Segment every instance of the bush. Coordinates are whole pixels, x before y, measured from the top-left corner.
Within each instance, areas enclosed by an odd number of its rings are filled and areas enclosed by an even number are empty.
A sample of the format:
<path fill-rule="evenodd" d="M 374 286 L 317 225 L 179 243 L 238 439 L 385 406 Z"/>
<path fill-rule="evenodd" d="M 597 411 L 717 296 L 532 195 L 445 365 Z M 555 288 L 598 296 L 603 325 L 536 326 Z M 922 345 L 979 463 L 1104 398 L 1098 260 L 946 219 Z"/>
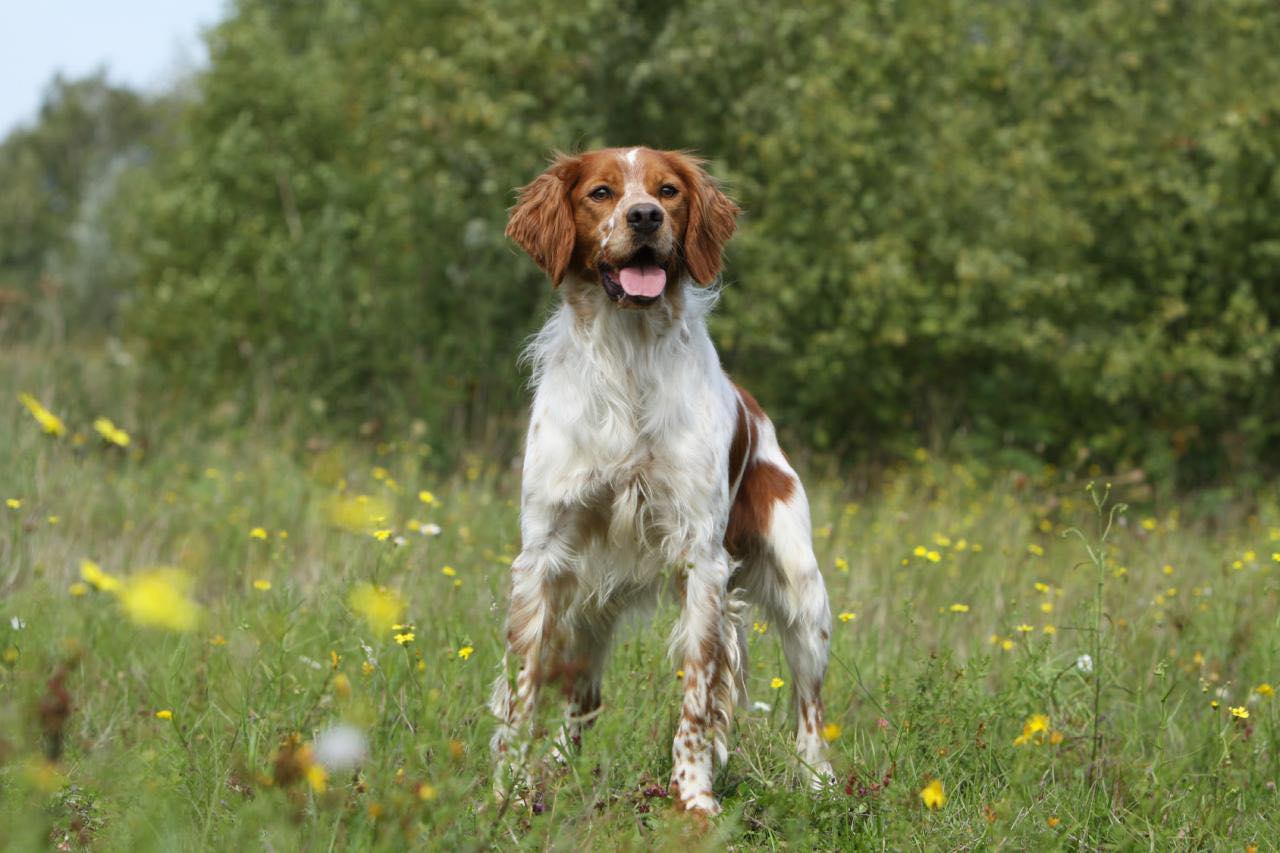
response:
<path fill-rule="evenodd" d="M 788 430 L 815 447 L 859 459 L 926 446 L 1144 465 L 1186 483 L 1239 475 L 1278 450 L 1274 373 L 1280 346 L 1280 54 L 1280 11 L 1267 2 L 1090 4 L 1085 9 L 1006 3 L 811 4 L 785 9 L 737 0 L 557 3 L 329 2 L 321 6 L 245 0 L 210 37 L 212 64 L 164 162 L 131 187 L 126 228 L 141 270 L 130 320 L 157 363 L 196 389 L 298 390 L 316 399 L 316 410 L 361 416 L 410 411 L 436 428 L 475 438 L 479 426 L 519 408 L 515 355 L 546 304 L 547 285 L 501 236 L 513 188 L 533 178 L 552 149 L 635 143 L 696 149 L 709 156 L 748 212 L 730 255 L 725 299 L 714 328 L 727 362 Z"/>

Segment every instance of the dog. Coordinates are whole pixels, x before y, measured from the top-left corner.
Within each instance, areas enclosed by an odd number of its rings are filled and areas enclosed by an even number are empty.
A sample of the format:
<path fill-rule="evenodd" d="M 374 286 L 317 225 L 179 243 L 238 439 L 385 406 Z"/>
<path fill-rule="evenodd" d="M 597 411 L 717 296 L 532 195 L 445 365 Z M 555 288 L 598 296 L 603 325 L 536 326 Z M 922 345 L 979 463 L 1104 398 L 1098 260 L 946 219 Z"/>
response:
<path fill-rule="evenodd" d="M 831 619 L 826 589 L 813 551 L 809 508 L 801 482 L 779 446 L 773 425 L 753 397 L 725 375 L 705 323 L 717 298 L 723 248 L 735 231 L 739 210 L 691 154 L 637 147 L 558 156 L 545 172 L 520 190 L 505 233 L 543 269 L 564 297 L 527 348 L 534 394 L 526 441 L 520 515 L 522 546 L 512 565 L 504 663 L 489 705 L 499 721 L 492 741 L 498 797 L 533 783 L 529 752 L 539 691 L 553 679 L 560 682 L 569 700 L 552 752 L 564 757 L 600 710 L 602 676 L 611 639 L 624 613 L 654 603 L 663 587 L 674 589 L 682 609 L 670 645 L 683 670 L 681 715 L 674 738 L 669 792 L 677 808 L 710 817 L 721 810 L 713 792 L 713 768 L 727 760 L 727 739 L 735 703 L 745 702 L 746 632 L 741 615 L 748 604 L 760 607 L 779 634 L 789 667 L 797 720 L 796 751 L 803 772 L 815 787 L 832 778 L 823 740 L 822 687 L 827 666 Z"/>

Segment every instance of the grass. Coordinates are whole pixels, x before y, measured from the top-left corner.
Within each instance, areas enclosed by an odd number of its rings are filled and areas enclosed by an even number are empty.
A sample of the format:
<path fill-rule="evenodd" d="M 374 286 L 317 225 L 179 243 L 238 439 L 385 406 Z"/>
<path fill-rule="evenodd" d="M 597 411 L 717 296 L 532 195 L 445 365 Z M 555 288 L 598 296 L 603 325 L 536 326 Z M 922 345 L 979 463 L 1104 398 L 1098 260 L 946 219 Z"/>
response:
<path fill-rule="evenodd" d="M 1103 508 L 1107 472 L 1061 472 L 1011 473 L 920 455 L 858 494 L 833 475 L 809 474 L 817 544 L 837 618 L 826 695 L 839 787 L 816 795 L 795 786 L 785 692 L 770 683 L 788 677 L 773 630 L 758 622 L 751 633 L 751 702 L 739 712 L 729 762 L 717 781 L 726 814 L 706 827 L 674 813 L 659 790 L 666 778 L 680 686 L 663 645 L 675 611 L 666 606 L 619 642 L 605 680 L 605 712 L 570 765 L 551 780 L 543 813 L 498 808 L 490 798 L 488 689 L 498 666 L 506 568 L 517 547 L 518 472 L 509 458 L 469 457 L 440 475 L 427 436 L 310 434 L 266 415 L 179 417 L 158 392 L 142 393 L 134 365 L 93 350 L 47 359 L 32 350 L 8 349 L 0 368 L 0 502 L 0 560 L 0 840 L 8 850 L 58 844 L 106 849 L 385 849 L 737 847 L 948 849 L 964 847 L 1275 848 L 1278 701 L 1262 684 L 1280 684 L 1279 515 L 1275 496 L 1153 501 L 1140 476 L 1119 474 Z M 200 622 L 189 632 L 144 626 L 127 616 L 124 597 L 83 584 L 82 559 L 125 581 L 154 566 L 176 567 L 191 582 Z M 358 772 L 329 773 L 322 790 L 307 781 L 304 746 L 340 720 L 366 734 L 369 756 Z M 403 646 L 352 610 L 351 592 L 362 584 L 381 584 L 403 596 L 414 639 Z M 336 501 L 363 495 L 385 503 L 387 539 L 337 525 Z M 29 389 L 84 438 L 44 436 L 15 396 Z M 131 434 L 129 449 L 108 446 L 89 426 L 104 415 Z M 919 794 L 938 779 L 946 802 L 930 810 Z M 1111 505 L 1121 500 L 1104 547 L 1099 547 Z"/>

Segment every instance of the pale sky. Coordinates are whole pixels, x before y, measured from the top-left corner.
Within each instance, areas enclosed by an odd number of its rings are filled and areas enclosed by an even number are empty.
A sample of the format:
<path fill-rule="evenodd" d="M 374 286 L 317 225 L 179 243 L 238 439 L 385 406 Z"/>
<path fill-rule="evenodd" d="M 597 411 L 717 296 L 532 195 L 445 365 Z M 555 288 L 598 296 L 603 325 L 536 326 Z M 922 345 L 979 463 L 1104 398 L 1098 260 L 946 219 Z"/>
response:
<path fill-rule="evenodd" d="M 16 126 L 33 123 L 45 86 L 58 70 L 68 77 L 80 77 L 105 65 L 109 80 L 145 90 L 159 89 L 181 69 L 202 65 L 206 56 L 200 32 L 229 13 L 230 0 L 0 0 L 0 139 Z"/>

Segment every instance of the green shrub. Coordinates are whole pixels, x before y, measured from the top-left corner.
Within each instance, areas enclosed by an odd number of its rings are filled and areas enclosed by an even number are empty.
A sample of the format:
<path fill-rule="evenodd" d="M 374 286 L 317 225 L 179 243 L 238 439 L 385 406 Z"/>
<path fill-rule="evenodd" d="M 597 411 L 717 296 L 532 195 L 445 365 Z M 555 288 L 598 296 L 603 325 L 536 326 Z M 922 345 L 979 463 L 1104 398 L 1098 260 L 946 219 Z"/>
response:
<path fill-rule="evenodd" d="M 856 459 L 900 453 L 918 445 L 1144 466 L 1187 483 L 1241 475 L 1277 450 L 1274 372 L 1280 345 L 1280 37 L 1280 11 L 1270 3 L 1093 3 L 1084 8 L 994 3 L 812 3 L 793 8 L 726 0 L 560 3 L 329 2 L 320 6 L 245 0 L 210 37 L 212 64 L 167 156 L 132 188 L 124 225 L 141 269 L 130 319 L 153 361 L 193 388 L 300 391 L 318 401 L 314 410 L 366 417 L 404 411 L 466 438 L 520 406 L 516 353 L 548 300 L 540 274 L 501 237 L 512 188 L 533 178 L 552 149 L 635 143 L 696 149 L 710 157 L 748 213 L 730 255 L 724 302 L 714 326 L 727 364 L 801 442 Z"/>

